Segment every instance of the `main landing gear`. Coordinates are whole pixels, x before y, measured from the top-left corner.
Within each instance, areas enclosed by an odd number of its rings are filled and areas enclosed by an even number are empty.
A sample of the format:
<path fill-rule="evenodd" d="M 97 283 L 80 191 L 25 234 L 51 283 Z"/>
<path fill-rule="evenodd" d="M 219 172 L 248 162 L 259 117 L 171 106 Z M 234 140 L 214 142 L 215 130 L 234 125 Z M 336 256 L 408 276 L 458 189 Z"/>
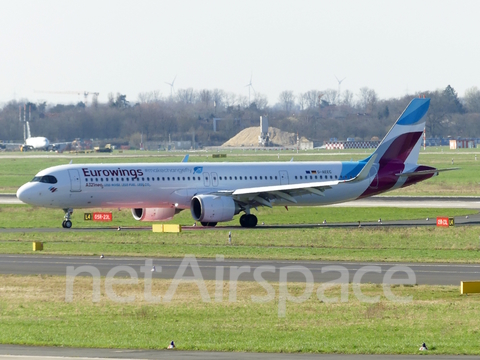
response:
<path fill-rule="evenodd" d="M 73 209 L 69 208 L 67 209 L 63 209 L 65 213 L 64 217 L 64 221 L 62 223 L 62 227 L 65 228 L 69 229 L 72 227 L 72 223 L 70 219 L 71 217 L 72 212 L 73 214 Z"/>
<path fill-rule="evenodd" d="M 242 227 L 251 228 L 255 227 L 257 224 L 258 220 L 256 216 L 252 214 L 243 214 L 240 218 L 240 224 Z"/>
<path fill-rule="evenodd" d="M 217 222 L 201 222 L 201 225 L 204 227 L 215 227 L 217 224 Z"/>

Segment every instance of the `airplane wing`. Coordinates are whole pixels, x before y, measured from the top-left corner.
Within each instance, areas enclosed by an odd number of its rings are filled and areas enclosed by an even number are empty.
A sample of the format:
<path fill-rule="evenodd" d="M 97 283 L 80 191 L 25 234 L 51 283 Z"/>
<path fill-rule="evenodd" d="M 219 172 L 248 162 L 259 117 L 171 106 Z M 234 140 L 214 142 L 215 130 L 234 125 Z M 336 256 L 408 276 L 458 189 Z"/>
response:
<path fill-rule="evenodd" d="M 253 205 L 261 205 L 269 207 L 272 207 L 271 200 L 276 199 L 280 199 L 288 201 L 292 203 L 297 203 L 294 197 L 307 194 L 313 194 L 321 196 L 324 196 L 324 191 L 330 189 L 335 186 L 344 181 L 337 181 L 318 182 L 295 184 L 278 185 L 248 188 L 232 190 L 223 190 L 213 193 L 220 196 L 230 196 L 238 202 Z"/>
<path fill-rule="evenodd" d="M 279 185 L 247 188 L 232 190 L 225 190 L 212 193 L 221 196 L 230 196 L 238 202 L 253 206 L 260 205 L 272 207 L 271 200 L 276 199 L 281 199 L 293 203 L 297 203 L 295 196 L 310 194 L 324 196 L 324 192 L 329 189 L 342 183 L 362 181 L 367 178 L 371 168 L 375 161 L 377 155 L 373 155 L 367 162 L 358 175 L 351 179 L 330 181 Z"/>

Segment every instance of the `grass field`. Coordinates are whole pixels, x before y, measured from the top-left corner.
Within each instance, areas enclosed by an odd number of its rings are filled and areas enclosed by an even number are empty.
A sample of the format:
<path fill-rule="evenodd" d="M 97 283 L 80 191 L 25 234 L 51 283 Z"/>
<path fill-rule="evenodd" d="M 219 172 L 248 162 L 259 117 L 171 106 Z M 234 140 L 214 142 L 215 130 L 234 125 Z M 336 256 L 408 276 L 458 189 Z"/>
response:
<path fill-rule="evenodd" d="M 149 303 L 145 301 L 143 279 L 136 285 L 114 285 L 113 289 L 118 296 L 135 296 L 135 301 L 130 303 L 114 302 L 106 296 L 103 281 L 100 302 L 92 302 L 92 278 L 78 277 L 74 281 L 73 302 L 65 302 L 65 277 L 39 276 L 12 276 L 0 275 L 0 343 L 59 346 L 164 349 L 172 339 L 180 350 L 339 353 L 370 354 L 417 354 L 419 346 L 425 341 L 429 347 L 428 354 L 479 354 L 478 341 L 480 318 L 480 296 L 461 296 L 457 287 L 435 286 L 398 286 L 391 289 L 395 296 L 412 296 L 412 301 L 404 303 L 392 302 L 384 297 L 381 285 L 361 285 L 362 293 L 367 296 L 381 296 L 379 303 L 366 303 L 358 301 L 350 286 L 348 302 L 331 303 L 320 301 L 316 294 L 317 284 L 311 296 L 303 303 L 286 302 L 286 317 L 278 317 L 279 289 L 277 284 L 271 284 L 275 292 L 275 300 L 262 303 L 253 302 L 251 295 L 265 297 L 266 290 L 258 283 L 238 282 L 236 302 L 229 302 L 228 283 L 224 288 L 222 302 L 213 301 L 215 285 L 213 281 L 204 282 L 212 302 L 203 302 L 196 284 L 186 283 L 180 284 L 171 302 Z M 165 295 L 171 281 L 154 279 L 152 284 L 153 296 Z M 299 297 L 305 290 L 305 284 L 288 283 L 288 294 Z M 334 287 L 324 291 L 328 298 L 339 297 L 341 289 Z"/>
<path fill-rule="evenodd" d="M 362 292 L 367 296 L 381 295 L 381 301 L 374 304 L 358 302 L 350 286 L 348 303 L 328 303 L 319 301 L 315 291 L 308 300 L 300 304 L 287 303 L 286 318 L 278 317 L 279 299 L 261 304 L 252 302 L 251 295 L 265 296 L 265 290 L 258 283 L 238 282 L 236 303 L 227 302 L 229 283 L 225 281 L 223 301 L 203 303 L 196 285 L 181 284 L 171 303 L 150 304 L 143 297 L 143 281 L 136 285 L 117 285 L 113 288 L 119 296 L 135 295 L 135 301 L 130 303 L 113 302 L 105 294 L 103 282 L 101 300 L 92 303 L 92 279 L 79 277 L 75 281 L 73 302 L 65 302 L 66 277 L 0 275 L 0 343 L 57 346 L 161 349 L 174 339 L 179 350 L 393 354 L 415 354 L 424 340 L 429 347 L 428 354 L 479 354 L 480 296 L 460 297 L 458 287 L 432 286 L 397 286 L 392 291 L 398 296 L 413 296 L 410 303 L 394 303 L 383 297 L 381 285 L 362 284 Z M 228 230 L 201 230 L 172 234 L 160 234 L 145 230 L 110 231 L 0 232 L 0 253 L 32 253 L 32 241 L 44 241 L 45 250 L 39 254 L 175 257 L 193 254 L 200 258 L 222 255 L 228 258 L 336 260 L 351 261 L 438 262 L 479 263 L 480 248 L 478 227 L 428 228 L 264 229 L 253 230 L 232 230 L 232 244 L 228 242 Z M 258 221 L 266 224 L 340 222 L 435 218 L 439 216 L 466 216 L 476 211 L 456 209 L 431 209 L 293 207 L 287 212 L 284 208 L 260 209 Z M 439 168 L 457 166 L 462 170 L 442 173 L 439 177 L 388 195 L 421 195 L 478 196 L 480 169 L 474 157 L 478 149 L 453 151 L 443 148 L 422 153 L 419 162 Z M 28 153 L 14 159 L 7 154 L 0 154 L 0 192 L 12 193 L 41 169 L 70 162 L 70 157 L 31 157 Z M 22 205 L 0 205 L 0 229 L 60 228 L 63 212 Z M 289 161 L 292 155 L 296 160 L 354 160 L 366 157 L 370 152 L 347 152 L 278 153 L 243 151 L 232 151 L 227 154 L 227 161 Z M 182 154 L 128 152 L 127 157 L 71 156 L 75 163 L 88 163 L 180 161 Z M 83 222 L 83 211 L 76 210 L 72 218 L 75 228 L 150 226 L 152 224 L 135 222 L 129 210 L 113 211 L 113 223 Z M 170 284 L 169 280 L 153 279 L 153 295 L 164 295 Z M 189 211 L 183 211 L 171 222 L 189 225 L 193 223 Z M 211 158 L 211 153 L 194 153 L 189 161 L 225 161 Z M 300 295 L 306 285 L 289 283 L 289 294 Z M 329 297 L 339 296 L 339 288 L 331 288 L 324 293 Z M 212 299 L 215 285 L 207 281 L 206 286 Z M 271 282 L 277 296 L 280 284 Z M 224 225 L 239 225 L 237 219 Z"/>
<path fill-rule="evenodd" d="M 30 181 L 37 172 L 48 167 L 68 163 L 72 160 L 76 163 L 108 163 L 131 162 L 180 162 L 184 155 L 183 153 L 154 152 L 136 152 L 131 151 L 121 154 L 104 155 L 94 154 L 90 155 L 60 154 L 51 153 L 48 157 L 43 153 L 13 153 L 16 157 L 12 159 L 12 153 L 0 153 L 0 193 L 14 193 L 23 183 Z M 437 177 L 410 187 L 388 193 L 390 195 L 399 195 L 462 196 L 480 196 L 479 180 L 480 176 L 480 149 L 469 149 L 451 150 L 444 147 L 436 149 L 432 148 L 420 153 L 419 163 L 440 168 L 460 167 L 458 171 L 442 173 Z M 255 152 L 251 150 L 246 151 L 236 150 L 231 152 L 227 150 L 227 159 L 212 158 L 213 152 L 196 152 L 191 154 L 188 162 L 220 162 L 227 161 L 231 162 L 258 161 L 288 161 L 293 157 L 295 161 L 327 161 L 356 160 L 364 158 L 370 154 L 372 150 L 357 151 L 314 151 L 297 153 L 296 151 L 261 151 Z M 478 162 L 474 159 L 477 153 Z"/>
<path fill-rule="evenodd" d="M 477 262 L 480 256 L 477 227 L 437 228 L 363 228 L 261 229 L 252 230 L 232 230 L 232 244 L 227 243 L 229 230 L 208 230 L 202 229 L 174 234 L 153 233 L 149 231 L 104 231 L 74 232 L 66 230 L 55 232 L 0 232 L 0 252 L 5 253 L 32 253 L 31 241 L 43 241 L 45 245 L 44 254 L 97 255 L 104 254 L 120 256 L 182 257 L 187 253 L 202 257 L 214 257 L 218 254 L 233 258 L 371 261 L 426 262 Z M 282 207 L 261 211 L 261 220 L 267 224 L 298 223 L 317 223 L 326 218 L 330 222 L 376 221 L 380 216 L 385 221 L 392 219 L 415 219 L 440 216 L 463 216 L 476 211 L 457 209 L 334 208 L 316 207 L 301 207 L 285 211 Z M 63 213 L 57 210 L 39 209 L 24 205 L 1 205 L 2 228 L 49 227 L 59 228 Z M 139 226 L 139 222 L 134 221 L 129 211 L 114 211 L 114 222 L 110 225 L 114 230 L 119 226 Z M 83 212 L 76 212 L 73 217 L 74 227 L 102 227 L 106 224 L 83 222 Z M 173 222 L 191 225 L 192 221 L 189 213 L 185 210 Z M 151 223 L 143 223 L 148 227 Z M 233 225 L 239 225 L 234 220 Z"/>

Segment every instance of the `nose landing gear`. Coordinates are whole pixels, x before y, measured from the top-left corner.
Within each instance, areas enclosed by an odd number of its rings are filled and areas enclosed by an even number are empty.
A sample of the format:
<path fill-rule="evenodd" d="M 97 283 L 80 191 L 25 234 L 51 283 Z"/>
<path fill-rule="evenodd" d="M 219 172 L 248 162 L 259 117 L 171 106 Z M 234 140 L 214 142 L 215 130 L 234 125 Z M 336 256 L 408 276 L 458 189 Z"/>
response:
<path fill-rule="evenodd" d="M 72 227 L 72 223 L 70 219 L 71 217 L 72 212 L 73 214 L 73 209 L 69 208 L 67 209 L 63 209 L 65 214 L 64 216 L 64 220 L 62 223 L 62 227 L 68 229 Z"/>

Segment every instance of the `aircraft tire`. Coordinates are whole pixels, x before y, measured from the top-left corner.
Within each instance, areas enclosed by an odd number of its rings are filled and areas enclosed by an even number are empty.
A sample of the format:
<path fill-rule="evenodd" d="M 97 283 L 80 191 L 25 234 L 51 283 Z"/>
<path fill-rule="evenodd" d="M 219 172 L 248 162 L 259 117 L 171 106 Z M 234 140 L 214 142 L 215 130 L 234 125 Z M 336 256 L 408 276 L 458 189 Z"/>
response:
<path fill-rule="evenodd" d="M 257 225 L 258 221 L 257 217 L 255 215 L 250 214 L 247 218 L 247 227 L 252 228 L 253 228 Z"/>
<path fill-rule="evenodd" d="M 245 214 L 240 217 L 240 224 L 242 227 L 249 228 L 254 228 L 257 224 L 258 220 L 256 216 L 252 214 Z"/>
<path fill-rule="evenodd" d="M 65 226 L 64 227 L 68 229 L 70 229 L 72 226 L 72 222 L 70 220 L 66 220 L 65 222 Z"/>
<path fill-rule="evenodd" d="M 207 227 L 215 227 L 217 224 L 217 222 L 201 222 L 202 226 Z"/>
<path fill-rule="evenodd" d="M 239 220 L 241 227 L 247 227 L 247 222 L 246 220 L 248 215 L 247 214 L 243 214 L 240 218 Z"/>

